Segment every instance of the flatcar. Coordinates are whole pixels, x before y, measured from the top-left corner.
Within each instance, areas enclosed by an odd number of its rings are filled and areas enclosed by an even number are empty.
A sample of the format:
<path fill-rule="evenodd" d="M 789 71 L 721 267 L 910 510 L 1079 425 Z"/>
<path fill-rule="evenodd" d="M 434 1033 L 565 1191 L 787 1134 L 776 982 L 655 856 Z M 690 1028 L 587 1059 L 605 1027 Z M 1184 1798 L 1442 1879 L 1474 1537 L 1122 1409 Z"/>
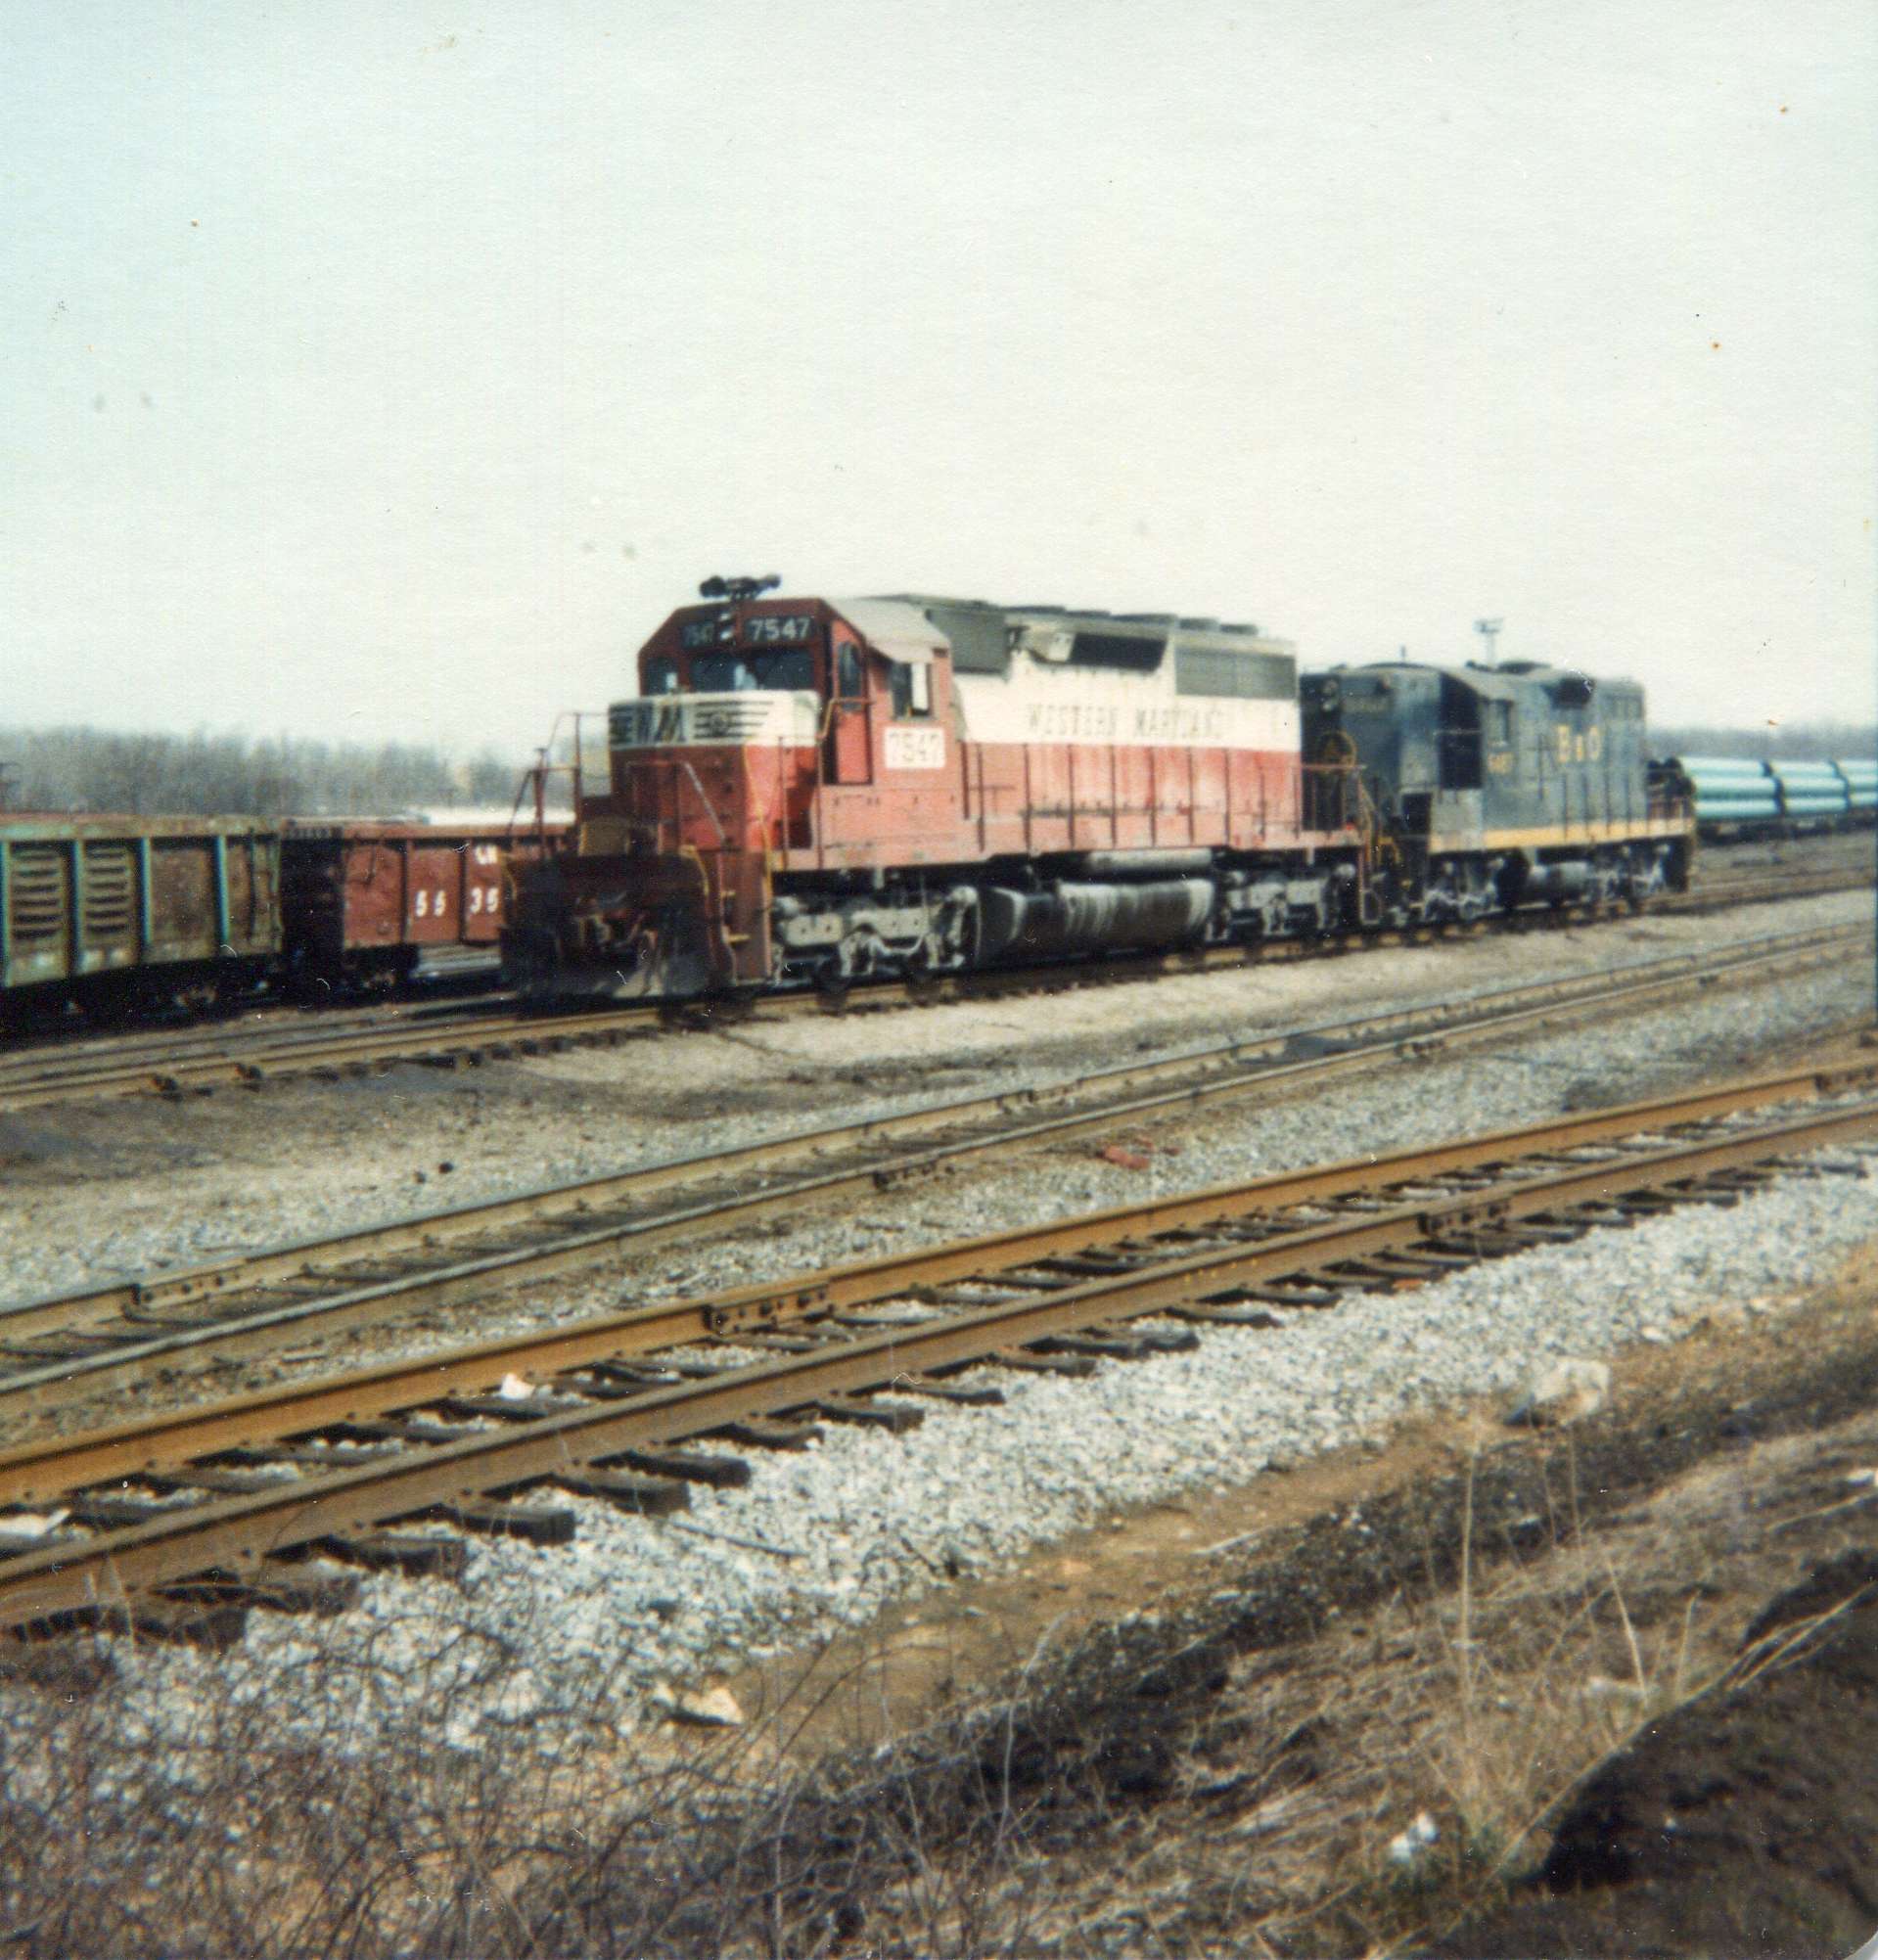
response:
<path fill-rule="evenodd" d="M 9 813 L 0 817 L 0 1022 L 18 1023 L 79 1008 L 102 1025 L 160 1008 L 223 1008 L 257 990 L 293 990 L 325 998 L 410 977 L 421 960 L 454 952 L 493 957 L 514 862 L 558 848 L 563 828 L 454 827 L 389 823 Z"/>
<path fill-rule="evenodd" d="M 502 942 L 507 976 L 536 997 L 664 998 L 810 984 L 837 989 L 873 974 L 918 979 L 1006 964 L 1217 945 L 1468 917 L 1523 905 L 1646 899 L 1687 877 L 1688 812 L 1646 783 L 1640 689 L 1536 667 L 1353 669 L 1300 679 L 1293 645 L 1249 623 L 903 595 L 854 600 L 768 597 L 775 580 L 718 579 L 667 618 L 638 655 L 638 693 L 611 708 L 608 786 L 579 799 L 571 849 L 521 872 Z"/>
<path fill-rule="evenodd" d="M 1679 755 L 1653 765 L 1665 781 L 1691 802 L 1700 837 L 1713 842 L 1784 837 L 1870 825 L 1878 815 L 1878 762 L 1871 759 L 1765 760 L 1732 756 Z"/>

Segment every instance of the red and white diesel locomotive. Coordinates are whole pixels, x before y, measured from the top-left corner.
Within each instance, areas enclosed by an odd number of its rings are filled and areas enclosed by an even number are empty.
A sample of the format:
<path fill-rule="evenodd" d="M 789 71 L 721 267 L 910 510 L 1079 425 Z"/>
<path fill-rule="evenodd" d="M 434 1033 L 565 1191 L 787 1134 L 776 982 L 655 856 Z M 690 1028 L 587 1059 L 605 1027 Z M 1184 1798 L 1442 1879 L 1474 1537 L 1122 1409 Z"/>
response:
<path fill-rule="evenodd" d="M 574 849 L 522 870 L 502 942 L 508 976 L 530 994 L 665 998 L 807 984 L 836 988 L 872 975 L 915 977 L 1122 950 L 1174 949 L 1460 916 L 1538 897 L 1637 896 L 1663 883 L 1687 821 L 1644 800 L 1641 759 L 1614 804 L 1610 754 L 1592 738 L 1606 788 L 1584 790 L 1563 846 L 1573 875 L 1526 889 L 1482 828 L 1481 791 L 1441 808 L 1472 810 L 1472 836 L 1437 861 L 1375 796 L 1371 721 L 1351 738 L 1336 727 L 1338 690 L 1308 696 L 1318 726 L 1305 730 L 1294 648 L 1249 624 L 908 596 L 839 601 L 771 597 L 774 578 L 707 581 L 703 604 L 676 611 L 639 653 L 639 695 L 612 707 L 607 793 L 579 799 Z M 1476 732 L 1476 769 L 1501 768 L 1489 734 Z"/>

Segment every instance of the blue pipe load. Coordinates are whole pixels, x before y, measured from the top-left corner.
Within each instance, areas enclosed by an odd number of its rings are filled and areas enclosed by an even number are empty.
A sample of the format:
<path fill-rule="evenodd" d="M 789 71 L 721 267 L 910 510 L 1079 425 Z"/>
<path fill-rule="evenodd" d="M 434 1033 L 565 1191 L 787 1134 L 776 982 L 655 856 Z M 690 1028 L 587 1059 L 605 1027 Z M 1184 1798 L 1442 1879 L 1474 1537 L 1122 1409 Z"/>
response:
<path fill-rule="evenodd" d="M 1765 779 L 1767 765 L 1759 759 L 1733 756 L 1683 756 L 1674 758 L 1677 766 L 1692 778 L 1699 776 L 1719 777 L 1730 776 Z"/>
<path fill-rule="evenodd" d="M 1847 785 L 1829 762 L 1770 762 L 1768 772 L 1778 782 L 1783 814 L 1791 818 L 1822 818 L 1846 815 L 1849 806 Z"/>
<path fill-rule="evenodd" d="M 1761 760 L 1740 756 L 1676 756 L 1674 765 L 1688 785 L 1699 826 L 1749 826 L 1792 821 L 1817 825 L 1857 813 L 1878 811 L 1878 760 L 1863 757 L 1847 760 Z"/>
<path fill-rule="evenodd" d="M 1767 774 L 1764 763 L 1749 758 L 1728 756 L 1679 756 L 1673 763 L 1689 786 L 1698 826 L 1704 829 L 1778 823 L 1781 815 L 1777 783 Z"/>
<path fill-rule="evenodd" d="M 1847 786 L 1848 805 L 1851 810 L 1878 810 L 1878 759 L 1844 759 L 1834 762 L 1833 766 Z"/>
<path fill-rule="evenodd" d="M 1761 764 L 1733 758 L 1680 758 L 1679 766 L 1690 784 L 1698 824 L 1773 822 L 1780 816 L 1778 786 Z"/>

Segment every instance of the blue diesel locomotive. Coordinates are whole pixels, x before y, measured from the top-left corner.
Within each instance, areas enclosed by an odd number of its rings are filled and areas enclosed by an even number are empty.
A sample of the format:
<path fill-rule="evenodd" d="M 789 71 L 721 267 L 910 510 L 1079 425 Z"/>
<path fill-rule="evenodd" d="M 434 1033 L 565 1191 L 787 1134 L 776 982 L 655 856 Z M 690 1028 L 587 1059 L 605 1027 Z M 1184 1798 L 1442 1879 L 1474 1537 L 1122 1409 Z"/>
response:
<path fill-rule="evenodd" d="M 1443 923 L 1534 904 L 1643 903 L 1656 891 L 1686 887 L 1693 838 L 1687 802 L 1648 771 L 1643 690 L 1634 682 L 1523 661 L 1446 668 L 1403 661 L 1309 672 L 1301 679 L 1305 753 L 1315 764 L 1350 764 L 1360 786 L 1375 843 L 1367 896 L 1379 924 Z"/>

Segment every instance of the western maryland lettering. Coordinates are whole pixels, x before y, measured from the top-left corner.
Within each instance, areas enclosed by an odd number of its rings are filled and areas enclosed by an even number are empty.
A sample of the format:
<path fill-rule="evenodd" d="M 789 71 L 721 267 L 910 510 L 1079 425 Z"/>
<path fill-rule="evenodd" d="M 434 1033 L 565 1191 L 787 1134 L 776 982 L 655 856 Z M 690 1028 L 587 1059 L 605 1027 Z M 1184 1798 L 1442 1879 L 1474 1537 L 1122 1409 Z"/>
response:
<path fill-rule="evenodd" d="M 1205 702 L 1132 706 L 1097 703 L 1046 702 L 1028 705 L 1025 729 L 1027 738 L 1041 741 L 1131 742 L 1204 745 L 1224 740 L 1233 730 L 1226 705 Z"/>

